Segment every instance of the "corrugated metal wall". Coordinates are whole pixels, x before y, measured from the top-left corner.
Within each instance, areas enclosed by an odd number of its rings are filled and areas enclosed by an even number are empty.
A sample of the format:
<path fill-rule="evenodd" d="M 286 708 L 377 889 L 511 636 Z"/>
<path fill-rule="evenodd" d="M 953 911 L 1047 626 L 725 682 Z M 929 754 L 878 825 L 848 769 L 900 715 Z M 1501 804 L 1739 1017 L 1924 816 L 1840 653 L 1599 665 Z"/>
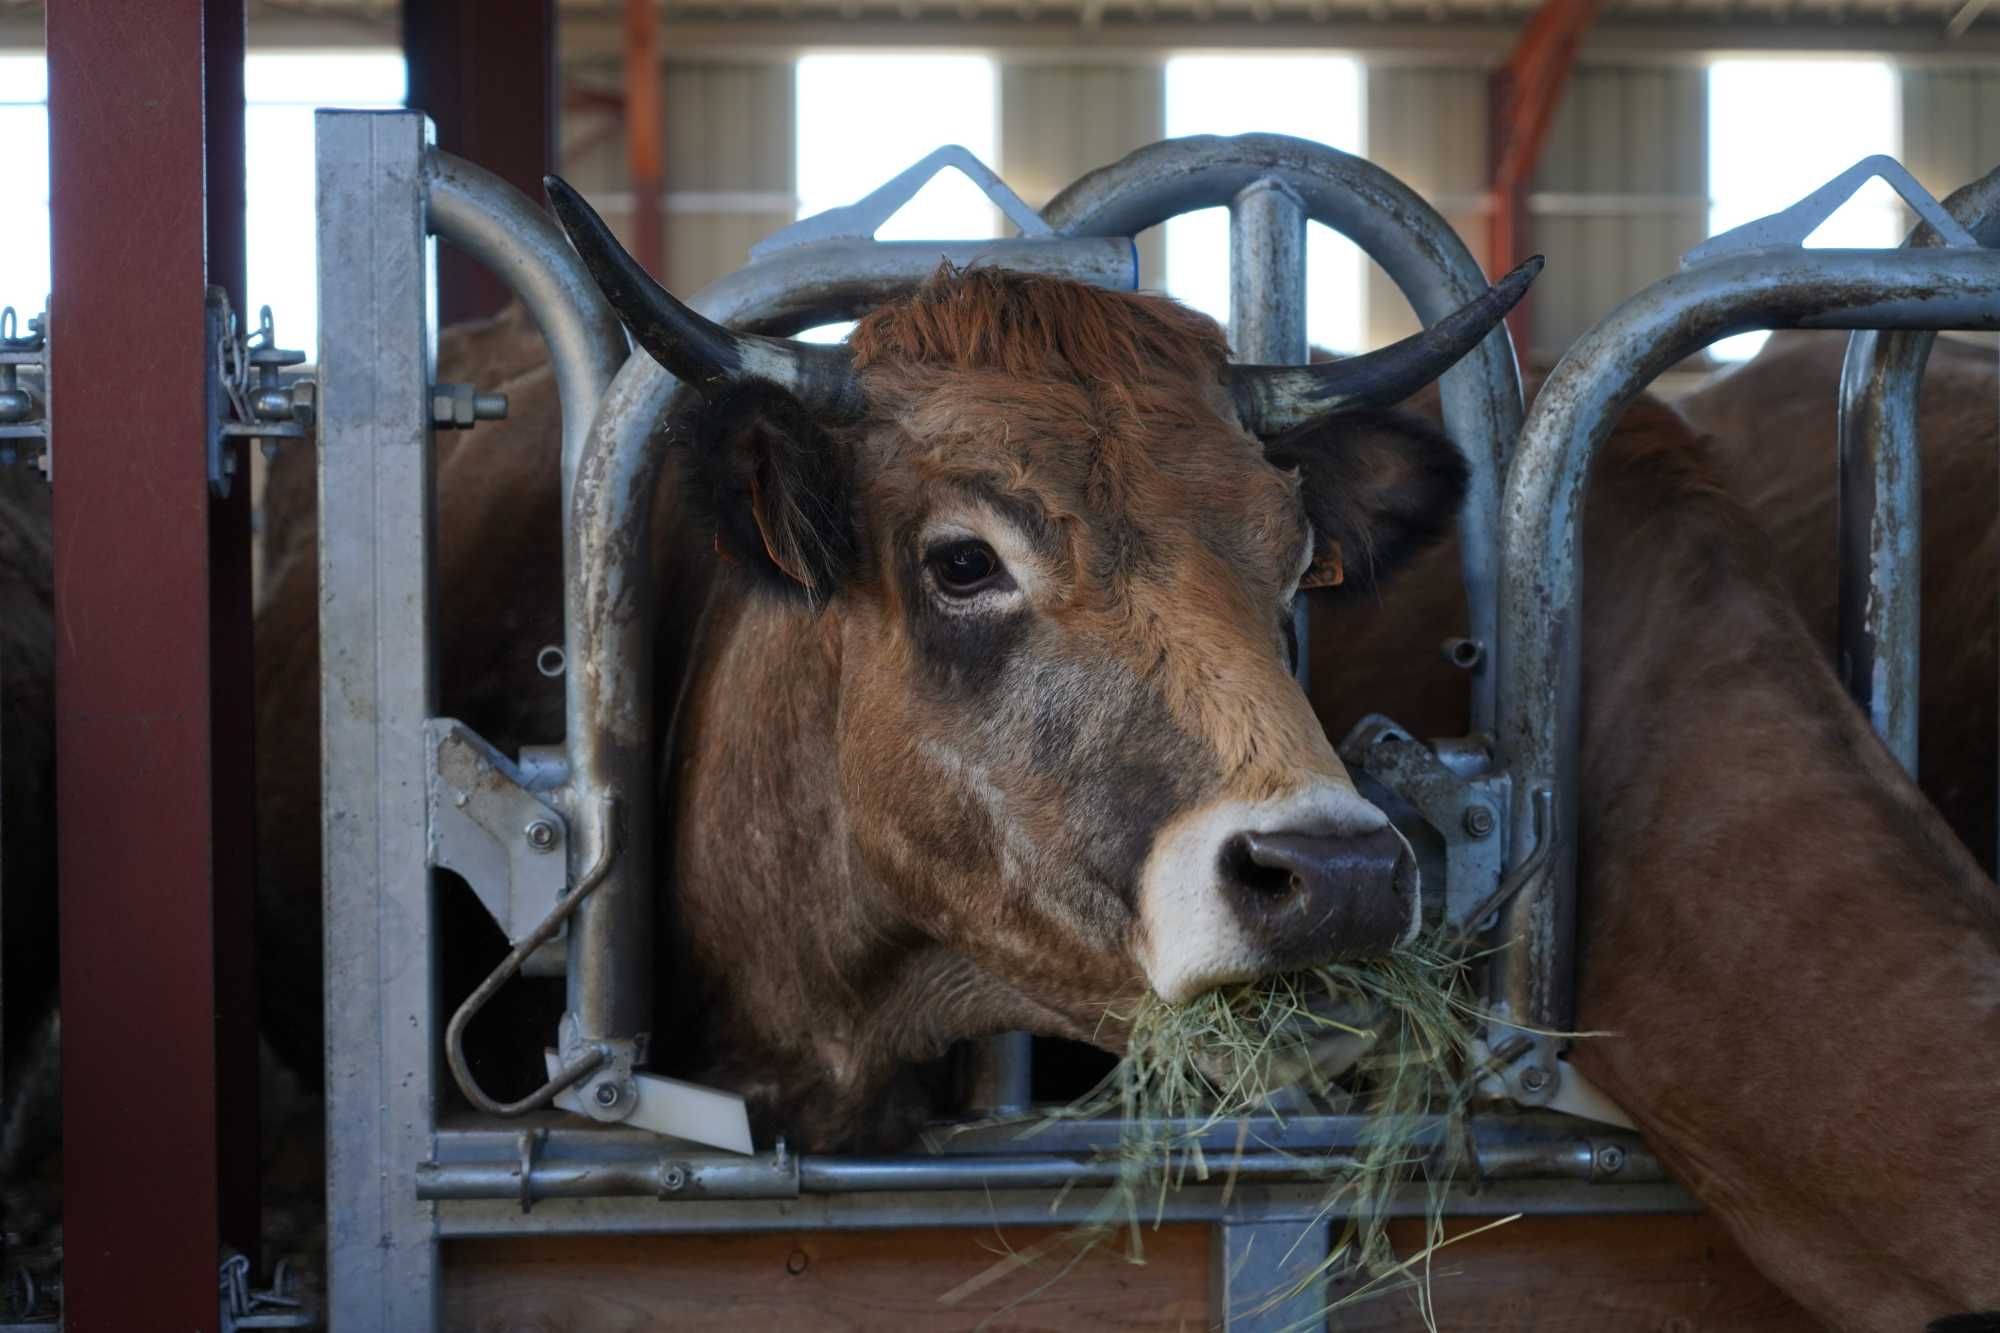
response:
<path fill-rule="evenodd" d="M 664 164 L 667 201 L 664 280 L 673 291 L 690 294 L 746 262 L 749 246 L 792 221 L 794 209 L 794 77 L 790 61 L 730 63 L 668 63 L 663 74 Z M 576 184 L 595 198 L 607 219 L 628 242 L 631 209 L 622 133 L 599 138 L 582 154 L 567 154 L 565 167 Z M 568 137 L 573 141 L 589 133 L 588 114 Z"/>
<path fill-rule="evenodd" d="M 1680 255 L 1706 235 L 1706 87 L 1700 64 L 1582 65 L 1559 111 L 1530 201 L 1537 247 L 1552 259 L 1536 290 L 1535 356 L 1549 360 L 1629 294 L 1674 270 Z M 750 245 L 789 221 L 793 195 L 794 85 L 789 59 L 671 64 L 666 69 L 667 281 L 690 293 L 743 263 Z M 1037 207 L 1074 178 L 1163 135 L 1165 77 L 1158 61 L 1066 63 L 1044 58 L 1001 62 L 1000 172 Z M 1488 71 L 1476 66 L 1390 63 L 1369 69 L 1366 104 L 1368 155 L 1437 203 L 1483 263 Z M 1902 70 L 1903 157 L 1920 179 L 1940 196 L 2000 164 L 2000 68 L 1908 65 Z M 613 132 L 571 159 L 565 169 L 602 200 L 615 226 L 628 218 L 622 138 Z M 1370 278 L 1368 336 L 1377 345 L 1412 331 L 1415 321 L 1394 286 L 1377 271 Z M 1163 277 L 1158 239 L 1142 239 L 1142 281 L 1156 287 Z M 584 112 L 565 128 L 571 142 L 591 142 L 592 113 Z"/>
<path fill-rule="evenodd" d="M 1706 82 L 1701 67 L 1663 66 L 1580 66 L 1555 120 L 1530 200 L 1536 249 L 1549 256 L 1549 265 L 1535 287 L 1534 340 L 1536 360 L 1549 361 L 1629 295 L 1676 270 L 1680 256 L 1707 235 Z"/>
<path fill-rule="evenodd" d="M 1087 172 L 1110 163 L 1164 136 L 1164 73 L 1161 64 L 1079 65 L 1008 61 L 1000 70 L 1000 174 L 1031 206 L 1042 208 L 1054 194 Z M 1156 235 L 1140 238 L 1141 286 L 1157 287 L 1163 278 L 1163 249 Z"/>
<path fill-rule="evenodd" d="M 1926 187 L 1940 198 L 2000 166 L 2000 69 L 1957 65 L 1944 67 L 1911 66 L 1902 71 L 1903 161 Z"/>
<path fill-rule="evenodd" d="M 1429 199 L 1460 234 L 1483 266 L 1486 261 L 1483 193 L 1486 185 L 1489 112 L 1487 72 L 1482 68 L 1392 65 L 1372 67 L 1366 74 L 1366 155 Z M 1367 336 L 1372 345 L 1384 344 L 1414 332 L 1419 324 L 1396 285 L 1378 268 L 1371 266 L 1367 288 Z"/>

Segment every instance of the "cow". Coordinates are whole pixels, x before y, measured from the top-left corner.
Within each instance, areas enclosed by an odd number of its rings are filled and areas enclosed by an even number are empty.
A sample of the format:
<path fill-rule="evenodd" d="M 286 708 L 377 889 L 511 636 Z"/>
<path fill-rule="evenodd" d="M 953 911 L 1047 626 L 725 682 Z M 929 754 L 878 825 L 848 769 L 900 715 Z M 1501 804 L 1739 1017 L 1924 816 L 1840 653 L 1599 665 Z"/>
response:
<path fill-rule="evenodd" d="M 1163 300 L 984 270 L 948 274 L 863 319 L 844 353 L 743 339 L 698 322 L 611 250 L 573 206 L 568 219 L 640 341 L 701 392 L 666 430 L 680 464 L 656 506 L 662 707 L 675 739 L 660 763 L 665 1011 L 706 1038 L 668 1051 L 669 1070 L 745 1091 L 764 1125 L 811 1147 L 880 1147 L 903 1140 L 927 1104 L 917 1067 L 956 1038 L 1015 1026 L 1118 1045 L 1104 1012 L 1149 986 L 1166 995 L 1401 937 L 1415 913 L 1406 850 L 1345 780 L 1320 725 L 1360 706 L 1438 736 L 1462 731 L 1462 681 L 1424 697 L 1438 633 L 1460 623 L 1448 530 L 1464 474 L 1438 431 L 1382 411 L 1311 411 L 1401 396 L 1448 358 L 1436 352 L 1346 389 L 1300 374 L 1236 381 L 1217 328 Z M 1985 879 L 1841 695 L 1753 517 L 1729 492 L 1719 453 L 1658 405 L 1641 402 L 1606 449 L 1586 522 L 1583 1023 L 1614 1031 L 1576 1054 L 1787 1291 L 1840 1326 L 1897 1329 L 1998 1302 L 1984 1212 L 1944 1198 L 1927 1221 L 1916 1199 L 1945 1166 L 1922 1137 L 1951 1102 L 1947 1076 L 1992 1087 L 1991 1057 L 1906 1061 L 1922 1005 L 1970 1033 L 1997 957 Z M 537 648 L 558 639 L 557 413 L 546 371 L 521 377 L 511 424 L 440 461 L 444 706 L 506 749 L 558 735 L 561 700 L 532 667 Z M 282 562 L 259 624 L 260 838 L 274 1026 L 317 1032 L 317 947 L 316 592 L 310 560 Z M 1818 1149 L 1866 1182 L 1894 1235 L 1851 1236 L 1856 1211 L 1799 1162 Z M 1288 680 L 1287 601 L 1316 601 L 1312 704 Z M 1272 840 L 1230 803 L 1282 805 L 1286 787 L 1313 793 L 1304 837 Z M 1957 1122 L 1963 1198 L 1991 1197 L 1992 1128 Z M 1282 908 L 1292 894 L 1350 929 L 1290 931 Z M 1850 1059 L 1812 1061 L 1820 1022 L 1836 1025 Z M 1789 1005 L 1746 1034 L 1744 1013 L 1789 987 Z M 297 1042 L 296 1062 L 317 1066 L 317 1039 Z M 1887 1013 L 1856 1007 L 1895 984 Z"/>
<path fill-rule="evenodd" d="M 1574 1064 L 1627 1111 L 1668 1166 L 1724 1222 L 1764 1273 L 1831 1328 L 1910 1331 L 1959 1313 L 2000 1309 L 2000 1123 L 1989 1111 L 2000 1082 L 2000 895 L 1967 846 L 1991 857 L 1996 661 L 1994 378 L 1990 359 L 1941 342 L 1921 401 L 1925 475 L 1924 783 L 1956 817 L 1949 825 L 1883 749 L 1832 673 L 1834 418 L 1842 339 L 1788 338 L 1674 410 L 1644 398 L 1628 410 L 1598 458 L 1585 510 L 1578 1024 L 1613 1035 L 1574 1043 Z M 1464 623 L 1457 550 L 1448 542 L 1417 557 L 1379 603 L 1321 608 L 1311 640 L 1315 708 L 1337 736 L 1366 712 L 1383 711 L 1419 735 L 1461 735 L 1467 723 L 1463 675 L 1437 653 L 1440 628 Z"/>

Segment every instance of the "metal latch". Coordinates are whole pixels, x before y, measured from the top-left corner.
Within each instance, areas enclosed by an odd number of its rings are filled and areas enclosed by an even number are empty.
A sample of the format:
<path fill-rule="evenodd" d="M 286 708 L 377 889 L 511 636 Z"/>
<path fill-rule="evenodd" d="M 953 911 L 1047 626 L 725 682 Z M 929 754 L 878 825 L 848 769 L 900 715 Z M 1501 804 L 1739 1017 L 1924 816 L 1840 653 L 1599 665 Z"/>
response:
<path fill-rule="evenodd" d="M 508 939 L 516 939 L 549 913 L 567 886 L 567 825 L 561 813 L 537 795 L 523 770 L 459 721 L 433 718 L 427 729 L 430 762 L 428 847 L 431 865 L 461 875 Z M 563 974 L 565 926 L 523 963 L 524 974 L 548 976 Z"/>
<path fill-rule="evenodd" d="M 254 1291 L 249 1284 L 249 1259 L 241 1254 L 231 1254 L 221 1265 L 219 1282 L 221 1333 L 255 1329 L 313 1329 L 321 1323 L 317 1314 L 305 1305 L 288 1263 L 281 1260 L 276 1266 L 272 1288 Z"/>
<path fill-rule="evenodd" d="M 207 293 L 208 344 L 211 358 L 207 476 L 216 495 L 229 496 L 236 470 L 235 453 L 227 447 L 227 441 L 242 437 L 259 441 L 268 458 L 281 442 L 310 439 L 316 415 L 316 383 L 307 377 L 284 378 L 282 370 L 305 362 L 305 352 L 277 346 L 271 307 L 261 306 L 258 328 L 246 337 L 240 334 L 227 292 L 211 286 Z"/>
<path fill-rule="evenodd" d="M 0 464 L 31 463 L 40 468 L 46 481 L 50 475 L 46 412 L 47 312 L 29 318 L 26 335 L 18 333 L 16 311 L 10 306 L 0 310 Z M 43 379 L 41 385 L 20 380 L 24 369 Z"/>
<path fill-rule="evenodd" d="M 1506 812 L 1510 807 L 1511 780 L 1506 773 L 1460 774 L 1433 746 L 1422 743 L 1385 716 L 1369 714 L 1356 724 L 1337 748 L 1343 763 L 1377 781 L 1408 803 L 1443 842 L 1445 860 L 1444 921 L 1469 930 L 1478 927 L 1482 904 L 1490 901 L 1501 883 L 1508 843 Z M 1479 768 L 1486 764 L 1483 745 L 1467 752 Z"/>

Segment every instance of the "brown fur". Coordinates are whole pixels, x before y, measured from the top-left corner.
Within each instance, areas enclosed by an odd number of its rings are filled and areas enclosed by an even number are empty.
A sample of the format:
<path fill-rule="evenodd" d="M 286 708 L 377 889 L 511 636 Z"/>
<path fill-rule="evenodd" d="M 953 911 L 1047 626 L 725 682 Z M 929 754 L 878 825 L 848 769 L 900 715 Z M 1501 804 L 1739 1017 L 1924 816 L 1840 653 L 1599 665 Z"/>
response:
<path fill-rule="evenodd" d="M 1831 675 L 1828 616 L 1810 633 L 1794 589 L 1830 582 L 1832 434 L 1789 422 L 1706 443 L 1671 411 L 1644 399 L 1629 411 L 1601 457 L 1586 508 L 1579 1022 L 1615 1035 L 1577 1043 L 1576 1062 L 1628 1110 L 1677 1174 L 1728 1224 L 1765 1273 L 1836 1328 L 1900 1330 L 2000 1300 L 2000 1124 L 1987 1111 L 2000 1068 L 2000 895 L 1881 747 Z M 1463 622 L 1455 550 L 1436 550 L 1407 572 L 1386 604 L 1319 617 L 1314 638 L 1343 651 L 1313 682 L 1323 717 L 1339 728 L 1360 708 L 1386 711 L 1421 734 L 1456 735 L 1464 726 L 1462 687 L 1435 652 L 1440 630 Z M 1993 763 L 1991 648 L 1982 671 L 1963 671 L 1964 651 L 1926 659 L 1927 704 L 1988 718 L 1964 750 L 1989 774 Z M 1933 507 L 1930 519 L 1993 524 L 1992 436 L 1976 428 L 1927 436 L 1941 476 L 1986 468 L 1986 486 Z M 1991 643 L 1993 578 L 1965 570 L 1966 545 L 1935 552 L 1926 577 L 1974 584 L 1958 634 Z M 1800 384 L 1799 363 L 1785 346 L 1739 373 L 1731 391 L 1777 406 Z M 1768 539 L 1735 492 L 1752 459 L 1762 482 L 1748 496 L 1824 497 L 1764 512 L 1777 531 Z"/>
<path fill-rule="evenodd" d="M 1003 273 L 944 274 L 917 294 L 864 320 L 854 335 L 870 414 L 842 437 L 865 533 L 860 566 L 817 621 L 785 602 L 712 592 L 677 725 L 675 902 L 684 981 L 716 1021 L 714 1049 L 690 1070 L 755 1088 L 776 1084 L 777 1116 L 810 1142 L 892 1139 L 908 1124 L 866 1125 L 895 1069 L 939 1055 L 953 1039 L 1015 1027 L 1115 1043 L 1107 1012 L 1144 989 L 1130 952 L 1134 870 L 1154 821 L 1214 791 L 1261 796 L 1332 755 L 1282 663 L 1280 597 L 1305 540 L 1297 480 L 1273 468 L 1221 407 L 1222 343 L 1212 324 L 1169 304 Z M 955 507 L 1000 511 L 1027 535 L 1050 593 L 1036 612 L 959 652 L 921 590 L 919 533 L 928 515 Z"/>

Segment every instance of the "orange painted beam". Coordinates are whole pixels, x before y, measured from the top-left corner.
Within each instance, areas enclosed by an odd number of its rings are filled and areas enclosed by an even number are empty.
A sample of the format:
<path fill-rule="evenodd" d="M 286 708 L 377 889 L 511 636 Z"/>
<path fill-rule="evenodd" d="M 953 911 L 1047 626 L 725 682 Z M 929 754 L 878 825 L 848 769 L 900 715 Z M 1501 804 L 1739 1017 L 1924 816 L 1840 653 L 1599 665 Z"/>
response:
<path fill-rule="evenodd" d="M 1490 108 L 1490 196 L 1487 257 L 1489 271 L 1502 274 L 1527 257 L 1533 247 L 1526 201 L 1550 129 L 1573 70 L 1580 42 L 1602 9 L 1603 0 L 1543 0 L 1520 34 L 1504 66 L 1492 76 Z M 1518 350 L 1531 351 L 1532 294 L 1510 314 L 1509 323 Z"/>
<path fill-rule="evenodd" d="M 654 0 L 626 0 L 624 19 L 624 101 L 629 178 L 634 204 L 633 253 L 650 272 L 661 274 L 664 262 L 664 236 L 662 198 L 664 187 L 660 82 L 662 76 L 658 14 Z"/>

